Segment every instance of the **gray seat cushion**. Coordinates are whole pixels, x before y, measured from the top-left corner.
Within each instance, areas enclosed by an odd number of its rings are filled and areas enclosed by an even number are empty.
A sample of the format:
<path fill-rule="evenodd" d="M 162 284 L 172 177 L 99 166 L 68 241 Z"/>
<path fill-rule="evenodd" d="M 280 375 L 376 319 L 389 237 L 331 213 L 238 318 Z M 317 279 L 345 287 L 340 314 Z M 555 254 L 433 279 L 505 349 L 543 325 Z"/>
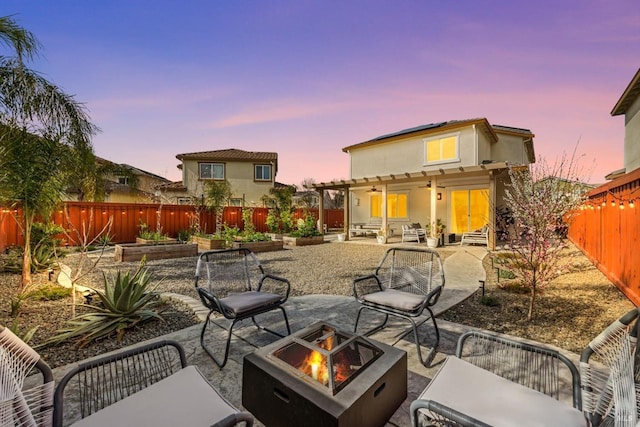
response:
<path fill-rule="evenodd" d="M 73 424 L 75 426 L 107 427 L 146 426 L 209 426 L 237 412 L 210 384 L 195 366 L 188 366 L 172 375 Z"/>
<path fill-rule="evenodd" d="M 262 307 L 271 306 L 278 303 L 281 299 L 281 296 L 266 292 L 250 291 L 230 294 L 226 297 L 219 300 L 225 310 L 231 312 L 236 316 L 240 316 L 246 313 Z"/>
<path fill-rule="evenodd" d="M 571 406 L 539 392 L 508 380 L 453 356 L 449 356 L 418 399 L 433 400 L 457 411 L 494 426 L 587 426 L 586 420 L 582 413 Z"/>
<path fill-rule="evenodd" d="M 367 302 L 381 306 L 384 306 L 403 311 L 416 311 L 425 300 L 425 295 L 414 294 L 390 289 L 384 291 L 367 294 L 362 297 Z"/>

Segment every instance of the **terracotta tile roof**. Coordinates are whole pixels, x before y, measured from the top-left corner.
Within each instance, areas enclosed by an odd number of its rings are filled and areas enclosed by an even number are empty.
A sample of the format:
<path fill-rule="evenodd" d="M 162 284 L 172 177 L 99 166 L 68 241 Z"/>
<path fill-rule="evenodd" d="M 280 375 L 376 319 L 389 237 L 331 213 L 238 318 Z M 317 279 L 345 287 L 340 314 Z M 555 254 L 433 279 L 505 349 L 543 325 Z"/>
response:
<path fill-rule="evenodd" d="M 158 189 L 168 190 L 175 191 L 185 191 L 187 190 L 182 181 L 176 181 L 174 182 L 169 182 L 171 183 L 157 185 L 155 188 Z"/>
<path fill-rule="evenodd" d="M 231 161 L 277 161 L 277 153 L 269 152 L 255 152 L 236 149 L 225 149 L 221 150 L 217 150 L 179 154 L 175 157 L 180 160 L 208 160 Z"/>

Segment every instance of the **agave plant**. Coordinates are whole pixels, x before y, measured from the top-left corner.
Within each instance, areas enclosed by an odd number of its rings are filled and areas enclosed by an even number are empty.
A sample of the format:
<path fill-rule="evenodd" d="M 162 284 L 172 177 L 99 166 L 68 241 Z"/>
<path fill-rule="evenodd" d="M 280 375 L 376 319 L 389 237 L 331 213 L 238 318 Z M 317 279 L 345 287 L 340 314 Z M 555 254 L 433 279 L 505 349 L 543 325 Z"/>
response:
<path fill-rule="evenodd" d="M 82 306 L 89 308 L 91 312 L 79 315 L 68 321 L 66 326 L 59 330 L 57 334 L 45 342 L 42 346 L 53 345 L 69 340 L 75 340 L 81 349 L 95 340 L 115 334 L 119 343 L 126 330 L 153 318 L 163 320 L 159 308 L 160 302 L 154 289 L 148 289 L 152 279 L 151 275 L 148 271 L 143 260 L 133 275 L 128 271 L 123 273 L 119 270 L 115 276 L 103 273 L 104 283 L 104 291 L 93 289 L 99 301 L 97 305 L 82 304 Z"/>

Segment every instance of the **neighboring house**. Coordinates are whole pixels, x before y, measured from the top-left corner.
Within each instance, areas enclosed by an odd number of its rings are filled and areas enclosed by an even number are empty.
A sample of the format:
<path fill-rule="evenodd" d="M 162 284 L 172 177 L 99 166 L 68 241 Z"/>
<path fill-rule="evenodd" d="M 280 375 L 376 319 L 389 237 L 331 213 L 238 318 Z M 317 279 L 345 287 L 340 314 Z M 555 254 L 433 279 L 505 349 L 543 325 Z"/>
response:
<path fill-rule="evenodd" d="M 319 193 L 314 190 L 304 190 L 302 191 L 297 191 L 293 194 L 292 198 L 292 202 L 293 206 L 304 208 L 318 208 L 319 204 Z"/>
<path fill-rule="evenodd" d="M 606 179 L 614 179 L 632 171 L 640 167 L 640 69 L 639 69 L 619 99 L 611 112 L 611 116 L 625 115 L 625 121 L 624 161 L 624 168 L 619 170 L 614 171 L 607 175 Z"/>
<path fill-rule="evenodd" d="M 218 150 L 179 154 L 175 157 L 183 163 L 179 167 L 182 171 L 182 182 L 173 184 L 162 189 L 164 197 L 173 198 L 177 204 L 192 197 L 202 197 L 204 190 L 204 183 L 211 180 L 227 180 L 230 184 L 232 191 L 231 206 L 263 206 L 262 197 L 269 194 L 269 190 L 274 187 L 278 166 L 278 158 L 277 153 L 267 152 L 254 152 L 235 149 Z"/>
<path fill-rule="evenodd" d="M 96 157 L 96 162 L 98 166 L 107 171 L 102 178 L 104 183 L 104 201 L 112 203 L 157 203 L 159 200 L 159 194 L 156 187 L 172 182 L 170 180 L 127 164 L 119 164 L 100 157 Z M 79 194 L 77 190 L 69 190 L 67 193 L 67 200 L 78 200 Z"/>
<path fill-rule="evenodd" d="M 399 234 L 402 224 L 420 223 L 423 227 L 439 218 L 446 226 L 446 232 L 456 234 L 479 229 L 488 224 L 493 228 L 496 207 L 503 205 L 504 186 L 508 179 L 508 165 L 527 165 L 535 161 L 533 134 L 530 130 L 491 124 L 484 118 L 430 124 L 395 132 L 343 148 L 350 156 L 351 179 L 313 185 L 317 190 L 342 189 L 346 193 L 345 228 L 349 228 L 351 224 L 379 224 L 381 228 L 389 227 Z M 494 245 L 493 235 L 489 244 Z"/>

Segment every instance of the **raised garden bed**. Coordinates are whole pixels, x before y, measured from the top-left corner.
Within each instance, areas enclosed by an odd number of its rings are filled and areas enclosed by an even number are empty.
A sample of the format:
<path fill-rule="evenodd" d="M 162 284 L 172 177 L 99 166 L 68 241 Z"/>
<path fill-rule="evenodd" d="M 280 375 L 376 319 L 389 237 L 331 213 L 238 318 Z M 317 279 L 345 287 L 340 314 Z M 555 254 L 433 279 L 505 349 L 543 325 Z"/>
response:
<path fill-rule="evenodd" d="M 175 258 L 197 256 L 198 252 L 198 244 L 160 244 L 148 245 L 133 243 L 131 244 L 119 244 L 115 245 L 114 260 L 118 262 L 140 261 L 144 256 L 148 260 Z"/>
<path fill-rule="evenodd" d="M 225 239 L 218 239 L 196 236 L 191 236 L 191 243 L 198 244 L 198 250 L 203 251 L 207 251 L 216 249 L 220 249 L 224 248 L 225 244 Z"/>
<path fill-rule="evenodd" d="M 145 239 L 138 237 L 136 237 L 136 244 L 145 245 L 155 245 L 174 244 L 178 243 L 177 239 L 173 238 L 169 238 L 161 239 L 157 240 Z"/>
<path fill-rule="evenodd" d="M 296 237 L 284 236 L 283 241 L 284 245 L 291 246 L 300 246 L 315 245 L 324 243 L 324 236 L 300 237 Z"/>
<path fill-rule="evenodd" d="M 254 252 L 263 252 L 279 250 L 283 249 L 283 240 L 277 240 L 275 241 L 268 241 L 246 242 L 240 242 L 242 241 L 233 242 L 233 248 L 246 248 Z"/>

